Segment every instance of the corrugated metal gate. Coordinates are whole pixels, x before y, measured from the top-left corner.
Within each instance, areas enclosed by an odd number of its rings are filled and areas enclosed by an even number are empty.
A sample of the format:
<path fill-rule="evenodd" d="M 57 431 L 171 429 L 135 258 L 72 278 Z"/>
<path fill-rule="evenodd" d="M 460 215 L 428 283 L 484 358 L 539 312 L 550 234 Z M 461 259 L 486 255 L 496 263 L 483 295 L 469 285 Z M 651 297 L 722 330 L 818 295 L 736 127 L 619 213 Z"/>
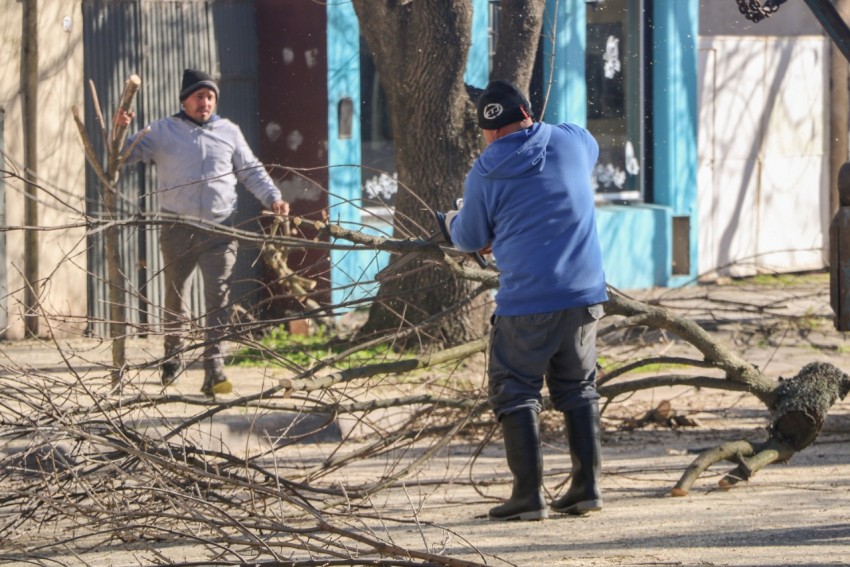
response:
<path fill-rule="evenodd" d="M 257 62 L 255 18 L 253 0 L 83 0 L 85 78 L 94 82 L 106 120 L 110 119 L 126 79 L 134 72 L 142 77 L 142 87 L 137 97 L 134 129 L 180 110 L 178 96 L 184 67 L 197 68 L 219 78 L 221 96 L 218 112 L 240 125 L 250 146 L 257 148 L 259 134 L 257 92 Z M 158 247 L 158 231 L 155 227 L 127 226 L 120 230 L 122 269 L 127 281 L 126 311 L 129 323 L 144 332 L 157 327 L 163 292 L 160 274 L 162 263 Z M 107 270 L 102 233 L 89 236 L 88 270 L 89 334 L 107 337 L 109 316 Z M 125 218 L 137 213 L 157 210 L 155 169 L 139 165 L 125 168 L 119 185 L 121 218 Z M 246 303 L 258 286 L 259 267 L 252 267 L 252 254 L 241 253 L 235 272 L 232 299 Z M 101 188 L 93 172 L 87 168 L 86 187 L 88 214 L 99 219 L 104 213 Z M 99 155 L 103 153 L 103 142 L 96 122 L 93 102 L 87 94 L 86 105 L 87 129 Z M 257 215 L 260 206 L 253 197 L 240 190 L 239 219 L 250 219 Z M 194 314 L 203 312 L 202 286 L 197 273 L 191 301 Z"/>

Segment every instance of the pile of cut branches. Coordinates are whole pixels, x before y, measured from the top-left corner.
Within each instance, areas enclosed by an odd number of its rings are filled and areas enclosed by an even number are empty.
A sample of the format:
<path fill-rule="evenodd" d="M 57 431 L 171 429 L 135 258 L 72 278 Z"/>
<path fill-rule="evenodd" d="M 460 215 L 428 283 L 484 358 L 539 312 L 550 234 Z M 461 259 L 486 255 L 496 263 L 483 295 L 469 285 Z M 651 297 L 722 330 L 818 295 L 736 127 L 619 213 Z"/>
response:
<path fill-rule="evenodd" d="M 379 344 L 392 344 L 402 334 L 428 333 L 427 326 L 453 314 L 450 308 L 422 324 L 352 341 L 305 366 L 259 343 L 242 325 L 234 327 L 232 339 L 254 348 L 275 381 L 263 391 L 219 401 L 151 391 L 160 358 L 125 366 L 121 388 L 114 388 L 114 370 L 108 364 L 81 372 L 78 354 L 56 343 L 66 368 L 46 370 L 9 364 L 3 368 L 0 392 L 2 450 L 0 511 L 3 560 L 55 565 L 61 557 L 119 547 L 134 550 L 151 562 L 180 565 L 177 550 L 207 564 L 334 565 L 477 565 L 490 560 L 453 533 L 454 548 L 435 548 L 426 532 L 447 530 L 417 520 L 418 503 L 376 505 L 377 495 L 403 491 L 422 469 L 458 440 L 477 442 L 479 451 L 490 441 L 494 426 L 488 410 L 482 360 L 488 338 L 431 352 L 384 353 L 379 359 L 344 366 L 344 361 Z M 792 380 L 775 381 L 738 356 L 697 323 L 662 306 L 636 301 L 613 290 L 599 332 L 601 342 L 628 329 L 663 332 L 693 346 L 693 357 L 651 357 L 606 367 L 598 388 L 609 404 L 637 390 L 675 385 L 746 392 L 763 402 L 772 422 L 766 441 L 732 440 L 698 456 L 672 491 L 683 496 L 709 466 L 726 459 L 737 465 L 721 482 L 727 488 L 773 462 L 787 459 L 814 441 L 832 404 L 850 391 L 849 376 L 825 362 L 809 364 Z M 418 250 L 435 269 L 480 283 L 483 291 L 498 285 L 498 274 L 457 261 L 450 251 L 427 242 L 378 238 L 325 223 L 317 229 L 350 246 L 401 253 Z M 453 370 L 475 356 L 481 369 L 477 383 L 453 380 Z M 421 531 L 423 546 L 397 544 L 390 535 L 394 525 Z M 249 236 L 234 230 L 236 237 L 264 240 L 266 246 L 293 246 L 291 236 Z M 336 307 L 306 305 L 298 317 L 325 318 Z M 229 440 L 224 431 L 235 424 L 247 430 L 252 442 Z M 675 364 L 675 372 L 647 374 L 641 370 L 658 364 Z M 364 463 L 382 463 L 380 477 L 363 473 Z M 256 326 L 286 323 L 255 320 Z M 313 441 L 331 432 L 331 441 Z"/>

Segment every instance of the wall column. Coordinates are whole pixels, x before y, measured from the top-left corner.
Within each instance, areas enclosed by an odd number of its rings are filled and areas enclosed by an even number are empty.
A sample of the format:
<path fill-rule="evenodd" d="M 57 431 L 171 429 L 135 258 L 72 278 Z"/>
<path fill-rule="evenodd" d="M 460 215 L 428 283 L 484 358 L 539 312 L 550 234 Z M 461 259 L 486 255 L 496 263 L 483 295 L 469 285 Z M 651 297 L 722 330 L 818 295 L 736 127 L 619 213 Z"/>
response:
<path fill-rule="evenodd" d="M 587 97 L 585 66 L 586 26 L 586 0 L 547 0 L 542 32 L 544 39 L 543 67 L 545 108 L 543 118 L 545 122 L 552 124 L 570 122 L 586 127 L 587 123 L 586 111 Z M 540 109 L 535 109 L 536 116 L 540 117 Z"/>
<path fill-rule="evenodd" d="M 698 254 L 697 174 L 698 165 L 697 146 L 698 109 L 697 104 L 697 49 L 699 0 L 655 0 L 653 14 L 653 88 L 653 149 L 654 154 L 653 189 L 654 203 L 671 207 L 674 223 L 680 220 L 679 228 L 685 227 L 684 242 L 674 243 L 673 258 L 677 256 L 676 246 L 688 248 L 678 250 L 689 258 L 689 273 L 673 276 L 668 286 L 684 285 L 697 276 Z"/>
<path fill-rule="evenodd" d="M 337 3 L 331 2 L 327 4 L 328 96 L 328 143 L 329 195 L 328 199 L 329 221 L 355 231 L 361 229 L 361 181 L 360 80 L 360 44 L 359 23 L 351 3 Z M 361 265 L 365 255 L 346 250 L 331 250 L 332 303 L 336 305 L 362 297 L 363 291 L 359 286 L 351 287 L 365 270 Z"/>

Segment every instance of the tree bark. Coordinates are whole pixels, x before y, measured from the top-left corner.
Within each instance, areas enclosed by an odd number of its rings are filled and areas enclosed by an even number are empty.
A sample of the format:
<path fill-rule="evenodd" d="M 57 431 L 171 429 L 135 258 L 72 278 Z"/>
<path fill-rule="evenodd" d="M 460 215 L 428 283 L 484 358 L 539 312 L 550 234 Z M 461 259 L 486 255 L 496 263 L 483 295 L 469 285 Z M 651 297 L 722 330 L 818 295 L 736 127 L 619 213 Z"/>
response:
<path fill-rule="evenodd" d="M 112 340 L 113 363 L 114 367 L 113 381 L 119 384 L 126 365 L 126 310 L 127 292 L 126 277 L 121 270 L 120 237 L 118 226 L 110 226 L 104 233 L 109 284 L 110 314 L 110 333 Z M 115 123 L 111 132 L 110 144 L 107 150 L 107 169 L 106 173 L 110 184 L 103 186 L 107 217 L 111 220 L 118 218 L 117 184 L 122 163 L 121 154 L 127 133 L 127 127 Z M 140 78 L 136 75 L 132 75 L 125 83 L 119 103 L 119 108 L 126 112 L 131 110 L 133 100 L 141 84 Z"/>
<path fill-rule="evenodd" d="M 773 421 L 770 427 L 771 436 L 776 438 L 792 447 L 795 451 L 799 451 L 811 444 L 821 431 L 824 421 L 829 410 L 838 399 L 844 399 L 850 390 L 850 377 L 834 366 L 828 363 L 817 362 L 808 364 L 793 379 L 781 381 L 776 389 L 774 403 L 770 409 L 773 416 Z"/>
<path fill-rule="evenodd" d="M 396 238 L 425 238 L 438 229 L 432 210 L 447 210 L 454 199 L 461 196 L 463 179 L 477 153 L 478 143 L 471 103 L 463 85 L 464 61 L 470 44 L 471 8 L 468 2 L 409 2 L 361 0 L 353 2 L 364 36 L 371 51 L 388 100 L 400 189 L 397 195 L 394 234 Z M 389 280 L 382 285 L 363 332 L 384 330 L 400 326 L 415 325 L 461 300 L 471 289 L 470 285 L 435 267 L 429 267 L 412 275 Z M 475 317 L 477 306 L 470 305 L 454 319 L 445 321 L 437 331 L 419 336 L 423 343 L 442 342 L 451 344 L 468 341 L 483 331 L 483 317 Z"/>
<path fill-rule="evenodd" d="M 88 136 L 78 107 L 72 107 L 72 113 L 83 143 L 86 157 L 102 184 L 106 215 L 109 221 L 119 221 L 116 184 L 119 178 L 120 169 L 127 155 L 121 153 L 127 134 L 127 127 L 114 123 L 112 130 L 108 133 L 94 84 L 90 82 L 96 116 L 106 145 L 106 170 L 102 165 Z M 108 272 L 110 308 L 110 335 L 112 339 L 113 368 L 112 383 L 119 387 L 126 367 L 126 296 L 127 292 L 126 279 L 121 270 L 121 264 L 119 240 L 119 225 L 111 224 L 105 228 L 105 244 Z M 118 107 L 129 113 L 132 106 L 132 102 L 141 84 L 141 79 L 136 75 L 132 75 L 125 83 Z"/>
<path fill-rule="evenodd" d="M 354 0 L 353 4 L 364 36 L 371 51 L 388 101 L 400 187 L 396 200 L 394 236 L 398 238 L 424 238 L 438 230 L 432 211 L 449 209 L 454 199 L 462 196 L 464 179 L 483 144 L 476 124 L 474 102 L 463 81 L 471 38 L 472 9 L 469 0 L 449 0 L 438 2 L 383 0 Z M 418 324 L 435 314 L 464 301 L 472 291 L 472 284 L 442 269 L 422 264 L 425 270 L 383 282 L 362 333 Z M 500 77 L 518 81 L 522 89 L 527 87 L 531 75 L 544 0 L 513 0 L 502 5 L 501 29 L 511 31 L 499 45 Z M 444 319 L 436 330 L 417 337 L 421 343 L 459 344 L 477 338 L 485 331 L 489 313 L 480 299 L 466 303 L 454 317 Z M 512 57 L 501 57 L 500 53 L 513 53 Z M 538 14 L 537 18 L 529 18 L 527 14 Z"/>
<path fill-rule="evenodd" d="M 527 94 L 532 76 L 534 63 L 541 37 L 545 1 L 529 0 L 502 0 L 500 4 L 499 29 L 495 55 L 492 62 L 491 79 L 502 79 L 511 81 Z"/>

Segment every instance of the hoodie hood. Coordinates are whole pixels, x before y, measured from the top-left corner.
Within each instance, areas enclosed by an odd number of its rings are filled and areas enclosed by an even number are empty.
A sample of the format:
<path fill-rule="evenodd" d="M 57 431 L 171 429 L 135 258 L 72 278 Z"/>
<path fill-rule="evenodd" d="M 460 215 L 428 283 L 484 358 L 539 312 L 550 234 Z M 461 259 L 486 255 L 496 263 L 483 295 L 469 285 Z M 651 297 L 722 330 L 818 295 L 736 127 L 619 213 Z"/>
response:
<path fill-rule="evenodd" d="M 530 127 L 510 134 L 491 143 L 475 163 L 474 167 L 478 174 L 486 178 L 495 179 L 500 179 L 521 177 L 530 172 L 542 170 L 545 164 L 546 150 L 551 134 L 551 126 L 541 122 L 536 122 Z"/>

